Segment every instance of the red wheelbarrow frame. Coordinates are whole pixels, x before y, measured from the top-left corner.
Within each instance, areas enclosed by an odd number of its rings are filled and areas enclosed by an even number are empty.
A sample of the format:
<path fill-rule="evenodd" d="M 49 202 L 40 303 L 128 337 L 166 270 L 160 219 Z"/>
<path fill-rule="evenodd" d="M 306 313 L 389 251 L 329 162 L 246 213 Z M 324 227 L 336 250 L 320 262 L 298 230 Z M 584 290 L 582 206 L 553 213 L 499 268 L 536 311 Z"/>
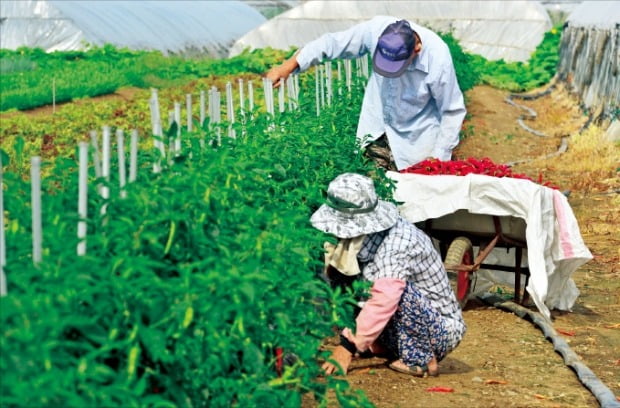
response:
<path fill-rule="evenodd" d="M 471 290 L 471 281 L 475 272 L 482 268 L 515 273 L 514 286 L 514 302 L 524 304 L 528 298 L 527 290 L 523 289 L 523 296 L 521 296 L 521 275 L 526 277 L 524 288 L 528 283 L 530 274 L 529 267 L 522 267 L 523 249 L 528 248 L 525 240 L 507 236 L 502 229 L 501 218 L 511 218 L 492 215 L 488 215 L 492 220 L 494 232 L 467 231 L 462 229 L 437 229 L 433 226 L 435 219 L 429 219 L 422 222 L 424 231 L 431 237 L 439 241 L 440 252 L 445 263 L 449 255 L 451 245 L 459 239 L 465 238 L 471 242 L 472 247 L 476 245 L 480 248 L 477 255 L 474 259 L 466 253 L 458 263 L 451 262 L 445 265 L 446 270 L 456 272 L 457 280 L 455 292 L 460 305 L 464 308 Z M 498 248 L 515 249 L 515 266 L 489 264 L 483 263 L 493 249 Z M 459 216 L 456 213 L 448 216 Z"/>

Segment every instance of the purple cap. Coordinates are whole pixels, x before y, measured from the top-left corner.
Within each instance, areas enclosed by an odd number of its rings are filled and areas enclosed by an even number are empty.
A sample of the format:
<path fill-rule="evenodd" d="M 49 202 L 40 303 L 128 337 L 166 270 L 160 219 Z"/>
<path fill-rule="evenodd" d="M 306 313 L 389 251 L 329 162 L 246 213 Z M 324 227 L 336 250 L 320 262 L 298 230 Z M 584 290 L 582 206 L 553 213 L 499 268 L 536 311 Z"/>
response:
<path fill-rule="evenodd" d="M 376 72 L 383 76 L 392 78 L 400 76 L 411 63 L 413 59 L 415 40 L 415 33 L 406 20 L 400 20 L 389 25 L 383 32 L 379 38 L 375 52 L 373 56 L 373 67 Z"/>

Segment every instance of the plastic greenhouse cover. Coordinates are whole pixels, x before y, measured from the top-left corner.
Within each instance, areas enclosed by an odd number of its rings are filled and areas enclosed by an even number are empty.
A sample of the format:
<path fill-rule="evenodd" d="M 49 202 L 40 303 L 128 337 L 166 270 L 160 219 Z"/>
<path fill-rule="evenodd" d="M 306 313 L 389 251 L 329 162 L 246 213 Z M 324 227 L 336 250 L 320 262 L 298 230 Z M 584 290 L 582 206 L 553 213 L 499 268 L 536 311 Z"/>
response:
<path fill-rule="evenodd" d="M 230 56 L 236 55 L 246 48 L 263 48 L 268 46 L 287 50 L 294 46 L 299 47 L 325 33 L 339 31 L 378 15 L 387 15 L 408 19 L 437 31 L 452 33 L 467 51 L 482 55 L 489 59 L 504 59 L 508 61 L 527 61 L 536 47 L 541 42 L 545 32 L 552 28 L 550 17 L 540 2 L 534 1 L 454 1 L 446 0 L 424 1 L 321 1 L 315 0 L 306 2 L 277 16 L 251 31 L 236 41 L 230 52 Z"/>
<path fill-rule="evenodd" d="M 613 28 L 620 23 L 620 1 L 588 1 L 583 3 L 574 9 L 567 19 L 569 26 L 580 27 L 589 27 L 605 29 L 609 29 Z"/>
<path fill-rule="evenodd" d="M 0 47 L 14 49 L 20 46 L 39 47 L 47 51 L 84 49 L 86 44 L 101 45 L 108 43 L 127 48 L 159 50 L 165 53 L 205 52 L 215 56 L 225 56 L 231 44 L 243 34 L 264 22 L 266 18 L 252 7 L 240 1 L 122 1 L 74 0 L 70 1 L 2 0 L 0 4 L 0 16 L 2 20 L 0 27 Z"/>

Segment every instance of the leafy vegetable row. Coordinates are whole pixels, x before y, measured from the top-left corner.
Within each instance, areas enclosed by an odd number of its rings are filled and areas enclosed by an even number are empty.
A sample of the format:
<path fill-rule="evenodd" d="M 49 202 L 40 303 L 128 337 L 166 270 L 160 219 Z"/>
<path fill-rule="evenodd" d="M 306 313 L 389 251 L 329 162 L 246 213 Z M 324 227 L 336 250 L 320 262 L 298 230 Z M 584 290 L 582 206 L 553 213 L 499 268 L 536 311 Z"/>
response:
<path fill-rule="evenodd" d="M 43 182 L 43 261 L 34 266 L 31 258 L 29 184 L 18 171 L 4 173 L 7 226 L 7 263 L 8 295 L 0 299 L 4 336 L 0 339 L 1 393 L 7 406 L 156 406 L 161 407 L 300 406 L 303 397 L 324 404 L 331 389 L 342 406 L 371 406 L 363 395 L 352 392 L 345 380 L 319 377 L 320 345 L 335 324 L 342 324 L 351 314 L 353 297 L 333 290 L 320 279 L 322 235 L 309 226 L 308 217 L 323 201 L 322 188 L 336 175 L 347 170 L 370 174 L 373 166 L 360 156 L 353 137 L 356 114 L 362 92 L 340 98 L 318 118 L 310 107 L 276 116 L 275 123 L 267 116 L 236 125 L 237 139 L 223 137 L 220 145 L 209 122 L 192 132 L 182 129 L 183 152 L 158 175 L 150 171 L 157 152 L 141 153 L 138 180 L 128 186 L 126 198 L 120 198 L 114 170 L 110 182 L 90 176 L 87 255 L 76 256 L 77 163 L 74 155 L 50 164 Z M 105 202 L 97 195 L 97 183 L 109 183 L 111 198 Z M 279 376 L 275 350 L 282 350 L 285 363 Z M 165 137 L 176 137 L 176 126 L 172 126 Z M 108 205 L 105 217 L 100 213 L 101 205 Z M 390 186 L 381 185 L 384 194 Z"/>
<path fill-rule="evenodd" d="M 110 44 L 85 51 L 58 52 L 46 53 L 40 49 L 20 48 L 16 51 L 0 49 L 0 72 L 3 77 L 0 87 L 0 111 L 12 109 L 29 109 L 48 104 L 64 102 L 83 97 L 109 94 L 124 86 L 133 86 L 141 88 L 177 86 L 181 83 L 207 76 L 233 75 L 243 73 L 260 74 L 295 50 L 285 52 L 269 48 L 247 51 L 230 59 L 186 59 L 175 56 L 165 56 L 156 51 L 136 51 L 116 48 Z M 464 52 L 456 39 L 450 34 L 442 34 L 450 48 L 461 87 L 464 92 L 481 82 L 512 91 L 525 91 L 544 85 L 553 77 L 559 57 L 558 52 L 561 29 L 555 28 L 548 32 L 528 63 L 507 63 L 503 60 L 489 61 L 481 56 Z"/>

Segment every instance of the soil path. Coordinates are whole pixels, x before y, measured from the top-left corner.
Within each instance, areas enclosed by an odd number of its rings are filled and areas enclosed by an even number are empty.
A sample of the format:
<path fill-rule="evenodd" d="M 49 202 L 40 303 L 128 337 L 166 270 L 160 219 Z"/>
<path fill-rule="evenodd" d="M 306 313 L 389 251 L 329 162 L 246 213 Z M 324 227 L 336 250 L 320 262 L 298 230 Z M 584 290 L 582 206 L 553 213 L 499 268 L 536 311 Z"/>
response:
<path fill-rule="evenodd" d="M 572 276 L 581 292 L 571 313 L 553 313 L 555 329 L 565 333 L 565 339 L 582 360 L 615 395 L 620 395 L 620 233 L 620 201 L 616 192 L 620 184 L 617 178 L 592 188 L 596 183 L 578 183 L 579 176 L 559 164 L 561 156 L 535 161 L 531 159 L 556 155 L 564 137 L 578 133 L 586 119 L 575 102 L 562 87 L 543 97 L 530 101 L 514 100 L 535 110 L 538 114 L 537 119 L 526 123 L 548 137 L 535 136 L 518 125 L 517 119 L 527 112 L 506 102 L 507 93 L 482 85 L 467 93 L 467 104 L 470 117 L 466 124 L 474 133 L 462 142 L 455 152 L 456 158 L 487 157 L 498 163 L 525 161 L 513 167 L 513 171 L 526 174 L 535 179 L 540 176 L 570 192 L 569 201 L 578 220 L 584 240 L 595 257 Z M 565 365 L 561 355 L 555 352 L 552 345 L 535 325 L 509 312 L 502 311 L 478 301 L 471 301 L 465 306 L 464 315 L 468 330 L 460 346 L 440 364 L 441 374 L 438 378 L 415 378 L 393 372 L 379 359 L 356 360 L 348 377 L 352 386 L 364 390 L 377 407 L 599 407 L 595 397 L 582 385 L 574 371 Z M 427 388 L 434 386 L 449 387 L 455 391 L 447 393 L 428 392 Z"/>

